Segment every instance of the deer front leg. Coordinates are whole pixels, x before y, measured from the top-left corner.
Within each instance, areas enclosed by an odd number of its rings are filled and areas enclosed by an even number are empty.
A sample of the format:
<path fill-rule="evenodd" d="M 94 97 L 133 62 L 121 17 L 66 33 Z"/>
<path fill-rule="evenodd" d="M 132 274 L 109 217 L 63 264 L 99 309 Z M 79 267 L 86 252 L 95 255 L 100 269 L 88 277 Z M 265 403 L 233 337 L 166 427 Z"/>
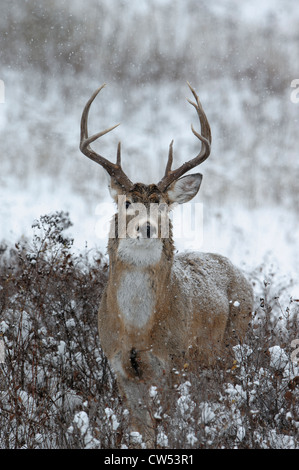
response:
<path fill-rule="evenodd" d="M 133 349 L 124 355 L 121 350 L 109 360 L 116 375 L 119 391 L 130 414 L 130 432 L 138 431 L 142 436 L 147 448 L 155 448 L 156 434 L 156 422 L 151 409 L 149 390 L 152 385 L 161 384 L 163 372 L 163 362 L 151 353 L 146 353 L 140 360 L 138 352 Z"/>

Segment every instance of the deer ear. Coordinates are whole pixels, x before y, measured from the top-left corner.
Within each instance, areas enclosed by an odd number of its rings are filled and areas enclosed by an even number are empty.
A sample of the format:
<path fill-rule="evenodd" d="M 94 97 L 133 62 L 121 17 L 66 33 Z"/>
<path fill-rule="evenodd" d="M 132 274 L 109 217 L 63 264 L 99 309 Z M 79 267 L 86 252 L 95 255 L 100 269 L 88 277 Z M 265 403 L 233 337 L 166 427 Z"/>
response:
<path fill-rule="evenodd" d="M 201 183 L 203 177 L 202 174 L 191 174 L 193 175 L 188 175 L 181 178 L 171 184 L 168 188 L 167 193 L 171 203 L 175 203 L 182 204 L 191 200 L 197 193 L 200 187 Z"/>
<path fill-rule="evenodd" d="M 113 200 L 117 203 L 118 201 L 118 196 L 126 194 L 124 189 L 114 178 L 107 175 L 108 179 L 108 186 L 110 194 Z"/>

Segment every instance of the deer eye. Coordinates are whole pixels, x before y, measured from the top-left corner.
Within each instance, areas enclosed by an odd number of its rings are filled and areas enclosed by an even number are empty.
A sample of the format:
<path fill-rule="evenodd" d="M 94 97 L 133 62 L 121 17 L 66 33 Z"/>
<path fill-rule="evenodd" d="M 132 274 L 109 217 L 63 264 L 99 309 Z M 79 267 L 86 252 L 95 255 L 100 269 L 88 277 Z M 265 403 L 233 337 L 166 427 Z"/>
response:
<path fill-rule="evenodd" d="M 131 204 L 131 202 L 130 201 L 126 201 L 125 206 L 127 210 Z"/>

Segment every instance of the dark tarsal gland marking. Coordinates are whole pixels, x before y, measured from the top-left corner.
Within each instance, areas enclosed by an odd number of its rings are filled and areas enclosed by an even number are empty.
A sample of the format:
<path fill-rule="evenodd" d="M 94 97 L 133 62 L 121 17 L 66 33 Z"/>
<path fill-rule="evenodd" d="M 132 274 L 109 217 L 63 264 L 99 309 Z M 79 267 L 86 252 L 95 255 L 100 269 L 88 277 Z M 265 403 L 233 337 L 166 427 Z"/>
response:
<path fill-rule="evenodd" d="M 134 348 L 132 348 L 130 352 L 130 360 L 132 368 L 134 372 L 137 377 L 141 377 L 142 374 L 140 368 L 140 360 L 138 357 L 138 353 L 136 349 Z"/>

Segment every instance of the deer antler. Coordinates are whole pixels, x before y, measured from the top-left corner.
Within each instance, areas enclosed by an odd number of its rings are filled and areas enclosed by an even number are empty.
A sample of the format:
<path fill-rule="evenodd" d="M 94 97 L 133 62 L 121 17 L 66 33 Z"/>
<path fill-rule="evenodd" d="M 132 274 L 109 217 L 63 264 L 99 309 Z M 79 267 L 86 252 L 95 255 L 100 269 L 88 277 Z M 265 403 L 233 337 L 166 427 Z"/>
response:
<path fill-rule="evenodd" d="M 201 150 L 197 156 L 189 161 L 184 163 L 177 170 L 171 170 L 173 159 L 173 140 L 170 144 L 167 164 L 164 177 L 162 179 L 157 185 L 162 192 L 165 191 L 170 184 L 179 178 L 188 171 L 204 162 L 209 157 L 211 148 L 211 142 L 212 138 L 209 123 L 198 97 L 195 91 L 187 81 L 187 83 L 195 99 L 196 103 L 192 102 L 191 100 L 187 99 L 190 104 L 196 109 L 201 125 L 201 134 L 200 134 L 194 130 L 193 125 L 190 126 L 193 133 L 202 143 Z"/>
<path fill-rule="evenodd" d="M 116 163 L 113 163 L 103 157 L 94 151 L 90 146 L 90 144 L 99 138 L 116 128 L 119 124 L 115 125 L 89 137 L 88 136 L 88 116 L 90 107 L 92 103 L 101 90 L 107 85 L 103 84 L 102 86 L 95 91 L 87 102 L 82 113 L 81 122 L 80 149 L 83 154 L 94 161 L 99 164 L 107 171 L 109 175 L 114 177 L 118 183 L 122 186 L 127 190 L 132 187 L 132 183 L 127 176 L 123 171 L 121 167 L 121 145 L 119 141 L 117 151 L 117 159 Z"/>

